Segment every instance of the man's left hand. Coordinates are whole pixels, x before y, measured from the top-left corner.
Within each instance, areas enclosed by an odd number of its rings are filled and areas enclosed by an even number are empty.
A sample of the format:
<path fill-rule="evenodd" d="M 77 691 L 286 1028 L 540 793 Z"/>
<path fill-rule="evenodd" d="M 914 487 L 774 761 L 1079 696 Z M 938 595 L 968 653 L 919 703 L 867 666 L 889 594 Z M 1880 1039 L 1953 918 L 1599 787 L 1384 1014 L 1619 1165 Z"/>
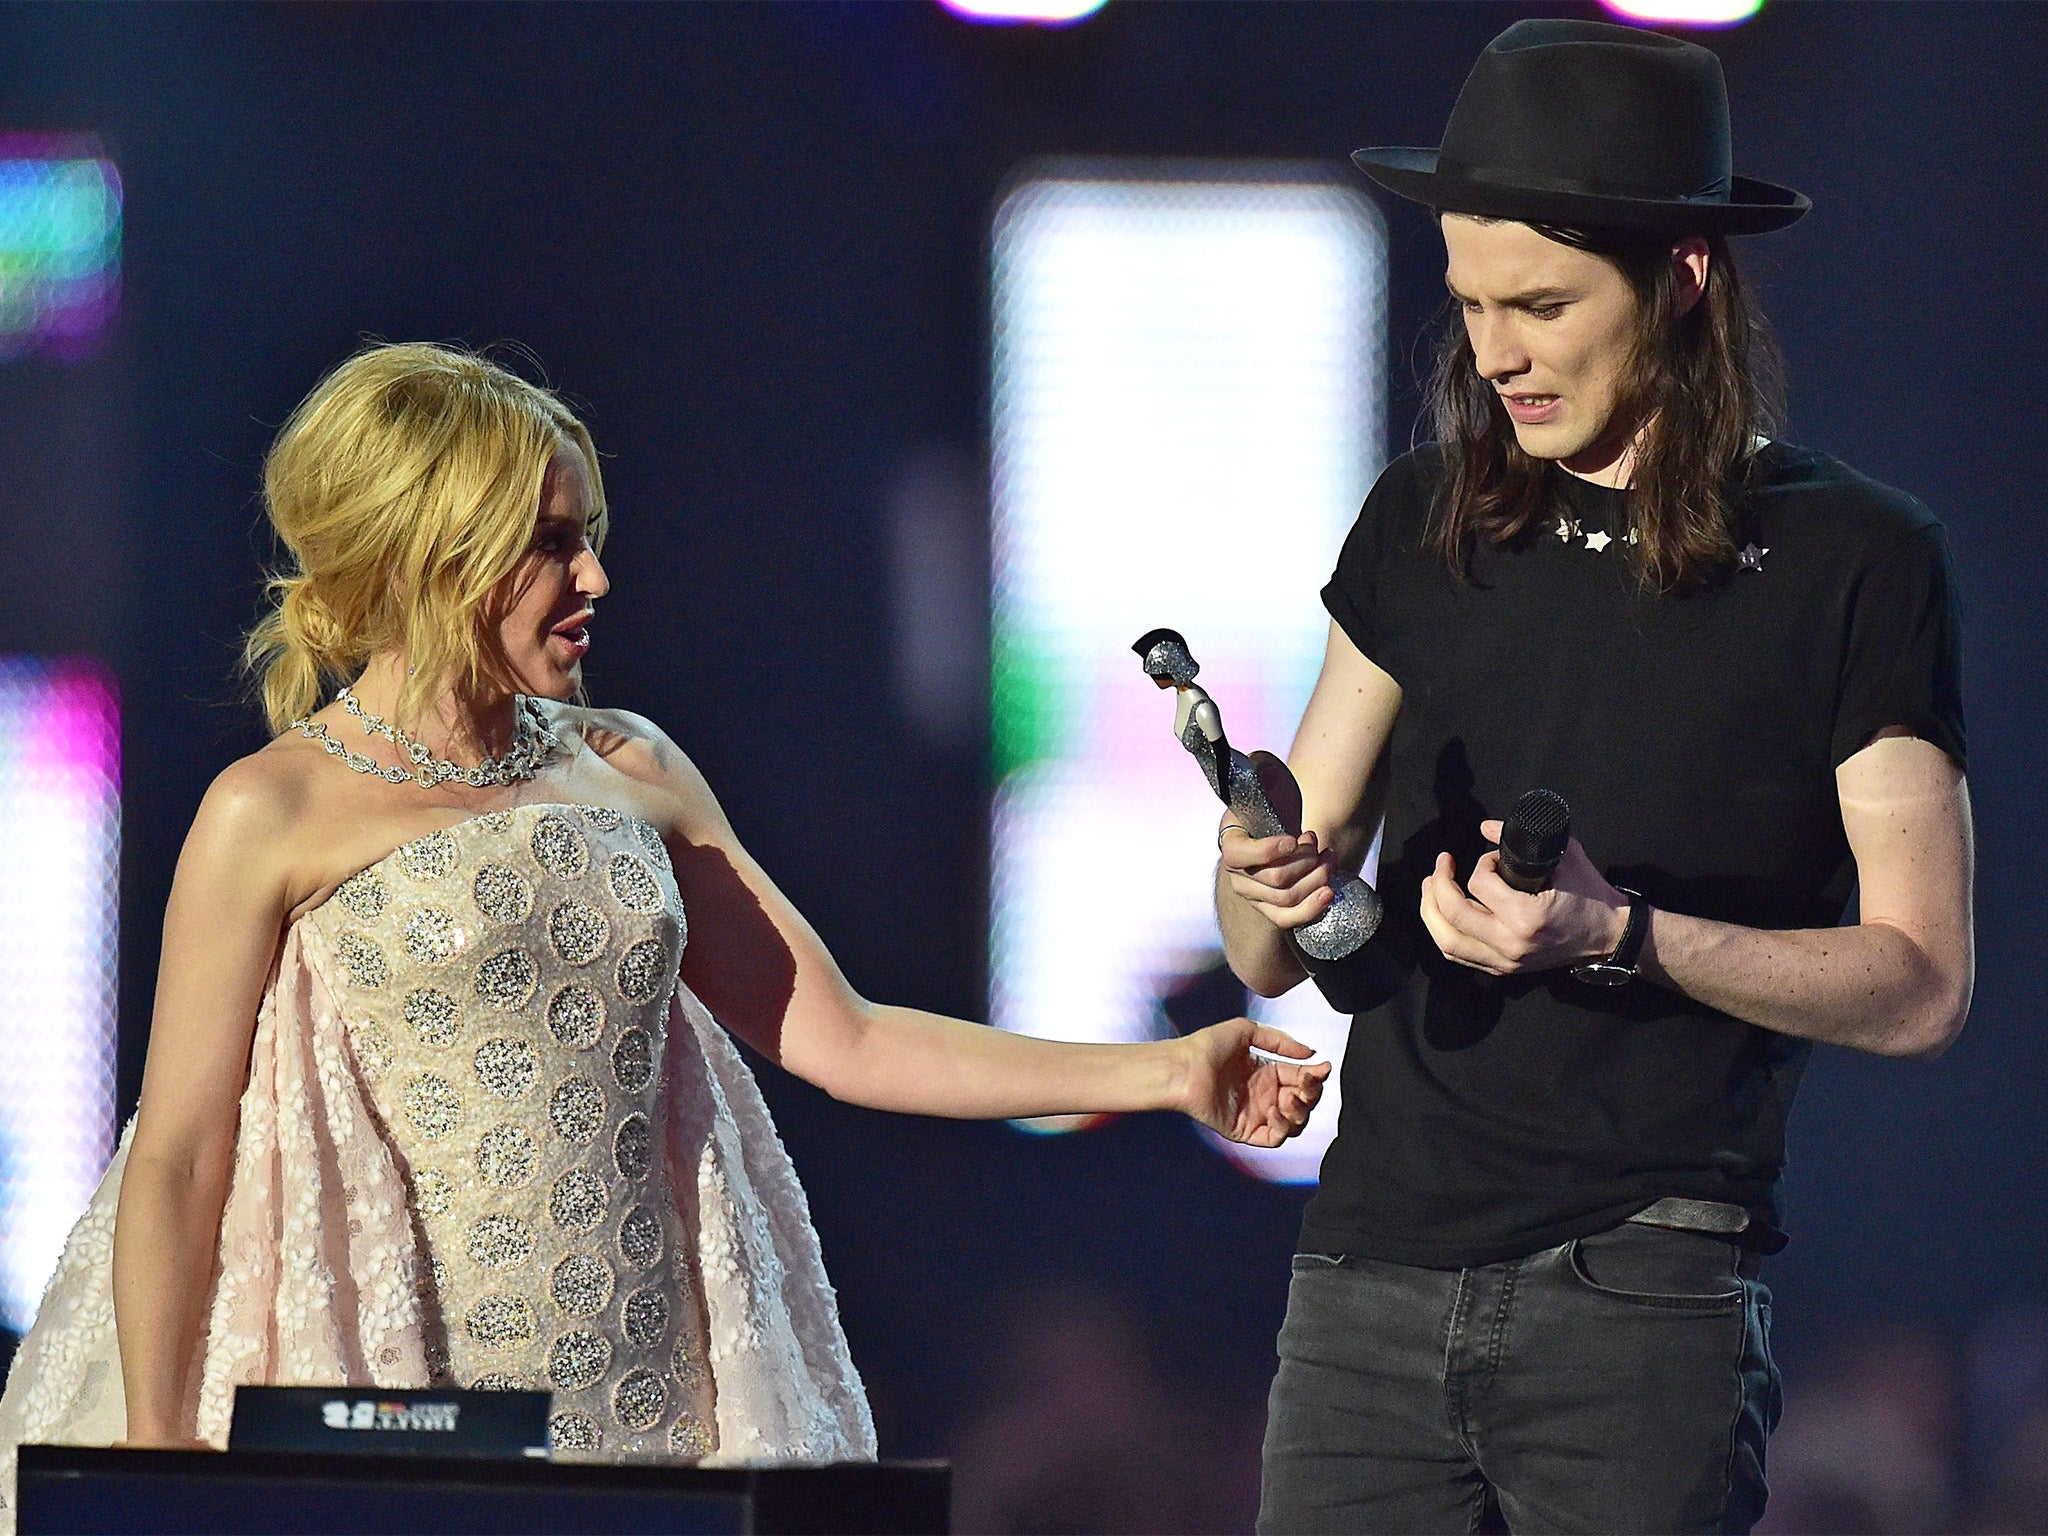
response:
<path fill-rule="evenodd" d="M 1473 869 L 1468 888 L 1460 887 L 1450 853 L 1439 854 L 1434 871 L 1421 883 L 1421 918 L 1442 953 L 1453 962 L 1496 975 L 1522 974 L 1572 965 L 1610 954 L 1619 944 L 1626 927 L 1629 901 L 1599 874 L 1576 839 L 1571 839 L 1547 889 L 1531 895 L 1514 889 L 1500 876 L 1498 848 L 1484 854 Z M 1502 830 L 1501 820 L 1483 821 L 1481 834 L 1497 844 Z"/>

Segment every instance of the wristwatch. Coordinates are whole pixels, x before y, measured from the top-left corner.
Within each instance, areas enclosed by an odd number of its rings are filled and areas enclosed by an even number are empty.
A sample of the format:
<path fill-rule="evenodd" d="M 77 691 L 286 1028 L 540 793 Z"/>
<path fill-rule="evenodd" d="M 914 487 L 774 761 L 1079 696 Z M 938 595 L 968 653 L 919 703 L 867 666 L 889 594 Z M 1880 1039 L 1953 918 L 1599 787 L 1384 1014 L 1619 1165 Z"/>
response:
<path fill-rule="evenodd" d="M 1572 968 L 1571 975 L 1580 982 L 1597 986 L 1619 986 L 1634 980 L 1638 973 L 1638 958 L 1647 932 L 1651 908 L 1641 893 L 1622 887 L 1614 888 L 1629 899 L 1629 912 L 1623 936 L 1613 951 L 1605 957 L 1585 962 Z"/>

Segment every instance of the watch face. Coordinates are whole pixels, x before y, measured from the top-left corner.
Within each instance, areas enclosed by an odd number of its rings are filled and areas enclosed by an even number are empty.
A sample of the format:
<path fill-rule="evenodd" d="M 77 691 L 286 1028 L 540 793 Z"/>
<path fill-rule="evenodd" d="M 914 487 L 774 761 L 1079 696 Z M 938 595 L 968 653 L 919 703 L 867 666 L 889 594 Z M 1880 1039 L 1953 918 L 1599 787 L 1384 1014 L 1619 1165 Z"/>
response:
<path fill-rule="evenodd" d="M 1592 962 L 1574 968 L 1572 973 L 1576 979 L 1588 984 L 1599 986 L 1618 986 L 1634 980 L 1637 973 L 1634 967 L 1614 965 L 1606 962 Z"/>

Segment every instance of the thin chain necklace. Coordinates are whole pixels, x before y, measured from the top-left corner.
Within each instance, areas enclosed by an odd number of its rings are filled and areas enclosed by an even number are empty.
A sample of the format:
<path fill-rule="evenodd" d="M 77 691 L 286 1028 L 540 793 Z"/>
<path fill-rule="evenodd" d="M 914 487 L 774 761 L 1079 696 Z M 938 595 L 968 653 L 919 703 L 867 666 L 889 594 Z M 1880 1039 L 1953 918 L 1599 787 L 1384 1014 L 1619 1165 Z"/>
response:
<path fill-rule="evenodd" d="M 429 790 L 451 782 L 474 788 L 494 787 L 533 778 L 541 766 L 560 749 L 560 740 L 550 728 L 536 700 L 520 694 L 515 701 L 515 744 L 500 758 L 486 758 L 475 766 L 463 766 L 435 755 L 427 747 L 382 718 L 366 712 L 349 688 L 342 688 L 336 698 L 362 724 L 367 733 L 383 737 L 399 747 L 413 763 L 412 769 L 383 766 L 367 755 L 349 749 L 312 716 L 301 717 L 290 726 L 308 739 L 319 742 L 329 754 L 340 758 L 350 770 L 383 778 L 394 785 L 411 782 Z"/>

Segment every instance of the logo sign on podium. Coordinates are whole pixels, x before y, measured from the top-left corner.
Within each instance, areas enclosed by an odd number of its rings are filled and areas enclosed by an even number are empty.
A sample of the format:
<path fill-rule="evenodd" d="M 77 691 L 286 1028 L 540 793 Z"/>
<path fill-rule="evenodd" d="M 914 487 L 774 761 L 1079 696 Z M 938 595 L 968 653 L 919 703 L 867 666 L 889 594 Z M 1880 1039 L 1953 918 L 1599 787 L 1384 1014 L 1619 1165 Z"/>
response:
<path fill-rule="evenodd" d="M 229 1450 L 380 1455 L 402 1454 L 509 1459 L 549 1456 L 550 1393 L 535 1391 L 491 1392 L 328 1387 L 243 1387 L 237 1389 L 230 1429 Z"/>

